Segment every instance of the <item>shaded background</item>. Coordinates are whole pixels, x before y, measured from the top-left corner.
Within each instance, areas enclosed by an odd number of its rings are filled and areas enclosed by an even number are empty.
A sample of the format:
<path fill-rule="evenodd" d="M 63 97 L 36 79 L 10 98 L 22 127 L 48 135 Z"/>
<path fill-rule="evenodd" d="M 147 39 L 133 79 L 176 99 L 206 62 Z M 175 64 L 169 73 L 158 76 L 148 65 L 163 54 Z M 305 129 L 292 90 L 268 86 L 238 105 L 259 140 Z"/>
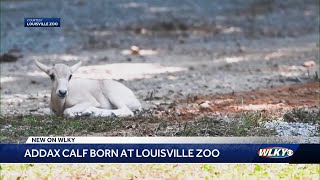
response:
<path fill-rule="evenodd" d="M 97 48 L 101 49 L 106 48 L 126 47 L 136 42 L 134 37 L 118 37 L 125 33 L 139 32 L 143 27 L 153 33 L 160 31 L 199 31 L 208 33 L 214 41 L 233 41 L 245 38 L 277 37 L 279 38 L 300 36 L 319 32 L 319 18 L 318 14 L 319 8 L 317 0 L 308 0 L 304 1 L 294 0 L 289 1 L 271 0 L 238 0 L 216 1 L 205 0 L 195 1 L 190 0 L 182 1 L 177 0 L 147 1 L 140 0 L 136 1 L 97 0 L 92 2 L 82 0 L 70 1 L 59 0 L 55 1 L 41 1 L 23 0 L 5 1 L 1 0 L 1 53 L 14 48 L 18 48 L 28 52 L 66 53 L 84 49 Z M 22 23 L 24 17 L 59 17 L 63 20 L 61 28 L 25 28 Z M 143 37 L 144 45 L 149 45 L 155 48 L 163 46 L 156 44 L 158 34 L 147 35 Z M 182 32 L 170 38 L 178 38 L 184 35 Z M 201 43 L 201 38 L 196 40 Z"/>

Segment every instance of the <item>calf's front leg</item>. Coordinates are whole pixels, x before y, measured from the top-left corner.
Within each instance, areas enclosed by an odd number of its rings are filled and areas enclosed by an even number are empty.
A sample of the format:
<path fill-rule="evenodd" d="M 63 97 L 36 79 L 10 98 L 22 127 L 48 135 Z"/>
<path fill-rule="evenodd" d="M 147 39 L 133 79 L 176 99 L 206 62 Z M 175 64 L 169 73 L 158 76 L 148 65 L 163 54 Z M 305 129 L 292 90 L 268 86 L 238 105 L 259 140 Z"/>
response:
<path fill-rule="evenodd" d="M 97 107 L 90 106 L 82 113 L 84 114 L 91 115 L 97 117 L 106 117 L 114 115 L 118 117 L 132 116 L 134 115 L 132 111 L 128 108 L 125 106 L 122 107 L 118 109 L 112 109 L 114 110 L 107 109 L 95 108 Z"/>
<path fill-rule="evenodd" d="M 78 104 L 72 107 L 68 108 L 64 110 L 63 114 L 68 117 L 72 117 L 86 115 L 91 115 L 87 113 L 90 113 L 88 112 L 84 113 L 87 108 L 91 106 L 89 103 L 80 103 L 82 104 Z"/>

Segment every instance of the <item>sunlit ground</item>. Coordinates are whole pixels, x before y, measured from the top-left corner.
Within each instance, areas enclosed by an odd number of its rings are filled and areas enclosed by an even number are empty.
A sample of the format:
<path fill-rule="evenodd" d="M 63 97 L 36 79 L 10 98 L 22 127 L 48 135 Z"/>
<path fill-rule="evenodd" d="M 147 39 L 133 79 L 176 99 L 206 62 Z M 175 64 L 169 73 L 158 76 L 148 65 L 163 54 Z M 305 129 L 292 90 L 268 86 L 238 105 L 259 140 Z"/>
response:
<path fill-rule="evenodd" d="M 98 79 L 121 79 L 130 80 L 140 78 L 148 78 L 152 77 L 151 75 L 157 74 L 177 72 L 186 70 L 186 68 L 171 66 L 164 66 L 159 64 L 147 63 L 112 63 L 114 64 L 100 65 L 94 65 L 90 66 L 80 67 L 78 72 L 75 77 L 87 78 Z"/>
<path fill-rule="evenodd" d="M 149 78 L 156 74 L 169 73 L 178 72 L 187 70 L 186 68 L 173 66 L 167 66 L 159 64 L 151 63 L 112 63 L 114 64 L 100 65 L 92 65 L 80 67 L 75 74 L 75 77 L 78 77 L 88 79 L 120 79 L 129 80 L 143 78 Z M 26 74 L 29 76 L 36 76 L 47 77 L 46 74 L 38 70 Z M 6 82 L 15 81 L 14 77 L 3 77 L 0 82 Z"/>
<path fill-rule="evenodd" d="M 303 180 L 313 179 L 318 180 L 320 175 L 320 165 L 311 165 L 267 164 L 185 164 L 111 164 L 92 164 L 74 165 L 70 164 L 62 165 L 28 164 L 23 165 L 1 165 L 1 172 L 0 179 L 291 179 L 305 179 Z"/>

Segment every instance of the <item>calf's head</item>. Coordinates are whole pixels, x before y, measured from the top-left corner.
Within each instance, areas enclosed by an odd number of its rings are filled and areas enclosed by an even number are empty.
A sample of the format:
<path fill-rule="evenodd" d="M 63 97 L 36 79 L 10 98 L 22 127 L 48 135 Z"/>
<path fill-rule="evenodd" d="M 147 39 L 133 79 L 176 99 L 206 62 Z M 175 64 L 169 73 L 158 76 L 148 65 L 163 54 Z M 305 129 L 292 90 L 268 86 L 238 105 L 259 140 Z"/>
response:
<path fill-rule="evenodd" d="M 56 64 L 52 67 L 49 67 L 35 60 L 35 62 L 39 69 L 40 69 L 46 73 L 50 78 L 52 82 L 52 89 L 56 94 L 59 97 L 63 99 L 64 98 L 68 95 L 68 91 L 69 81 L 71 80 L 72 76 L 72 75 L 81 65 L 81 61 L 74 65 L 70 67 L 64 64 Z"/>

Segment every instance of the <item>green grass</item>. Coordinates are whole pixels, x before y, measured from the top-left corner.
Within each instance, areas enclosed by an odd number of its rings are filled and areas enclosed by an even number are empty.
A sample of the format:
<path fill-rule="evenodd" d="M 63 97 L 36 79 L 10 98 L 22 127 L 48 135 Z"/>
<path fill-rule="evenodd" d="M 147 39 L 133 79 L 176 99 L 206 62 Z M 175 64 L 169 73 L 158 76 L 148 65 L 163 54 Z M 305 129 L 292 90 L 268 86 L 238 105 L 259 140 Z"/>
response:
<path fill-rule="evenodd" d="M 0 116 L 0 142 L 24 142 L 30 136 L 84 136 L 92 134 L 99 136 L 272 136 L 277 134 L 274 129 L 266 129 L 264 126 L 265 121 L 274 120 L 270 117 L 266 117 L 263 112 L 256 112 L 246 112 L 230 115 L 226 117 L 215 115 L 191 116 L 187 118 L 174 113 L 170 113 L 160 117 L 155 116 L 150 112 L 143 112 L 133 117 L 120 118 L 114 117 L 101 118 L 87 117 L 67 118 L 59 116 L 36 116 L 32 115 L 16 116 Z M 289 122 L 300 122 L 320 125 L 320 110 L 302 109 L 294 109 L 284 114 L 283 119 Z"/>
<path fill-rule="evenodd" d="M 307 123 L 320 124 L 320 110 L 318 109 L 310 109 L 300 108 L 296 108 L 284 114 L 283 119 L 288 122 L 298 122 Z"/>
<path fill-rule="evenodd" d="M 167 115 L 161 118 L 153 116 L 152 113 L 145 112 L 133 117 L 120 118 L 114 117 L 103 118 L 85 117 L 68 118 L 57 116 L 36 116 L 32 115 L 18 116 L 0 116 L 0 142 L 23 142 L 30 136 L 77 136 L 94 134 L 104 136 L 267 136 L 274 135 L 274 131 L 263 128 L 257 121 L 256 116 L 252 115 L 245 115 L 240 118 L 236 118 L 230 122 L 225 121 L 219 117 L 214 116 L 192 117 L 190 119 L 186 119 L 176 114 Z"/>
<path fill-rule="evenodd" d="M 279 164 L 89 164 L 72 164 L 61 165 L 49 164 L 37 164 L 11 165 L 0 165 L 0 179 L 81 179 L 286 179 L 290 180 L 295 179 L 318 180 L 320 175 L 320 169 L 319 165 L 307 165 L 303 164 L 299 165 Z"/>
<path fill-rule="evenodd" d="M 3 141 L 8 141 L 21 140 L 26 137 L 31 136 L 42 136 L 58 135 L 62 136 L 67 135 L 85 135 L 89 132 L 101 132 L 108 131 L 119 128 L 123 125 L 123 120 L 118 118 L 97 118 L 79 117 L 72 119 L 71 117 L 70 119 L 59 116 L 39 116 L 28 115 L 24 116 L 12 116 L 10 117 L 0 116 L 0 126 L 2 130 L 0 132 L 0 139 Z"/>
<path fill-rule="evenodd" d="M 194 121 L 188 122 L 179 122 L 175 124 L 170 123 L 166 122 L 159 124 L 157 131 L 159 136 L 220 136 L 271 136 L 276 134 L 274 130 L 267 129 L 262 126 L 262 123 L 257 123 L 256 117 L 250 117 L 253 116 L 249 113 L 244 115 L 239 118 L 234 118 L 232 121 L 228 122 L 218 117 L 201 117 Z"/>
<path fill-rule="evenodd" d="M 265 136 L 276 135 L 275 130 L 271 129 L 265 129 L 263 126 L 265 122 L 269 120 L 267 117 L 263 116 L 263 113 L 259 112 L 241 112 L 240 117 L 239 116 L 237 125 L 233 126 L 236 128 L 232 130 L 236 132 L 237 132 L 237 136 L 246 136 L 244 135 L 249 134 L 252 136 Z"/>

